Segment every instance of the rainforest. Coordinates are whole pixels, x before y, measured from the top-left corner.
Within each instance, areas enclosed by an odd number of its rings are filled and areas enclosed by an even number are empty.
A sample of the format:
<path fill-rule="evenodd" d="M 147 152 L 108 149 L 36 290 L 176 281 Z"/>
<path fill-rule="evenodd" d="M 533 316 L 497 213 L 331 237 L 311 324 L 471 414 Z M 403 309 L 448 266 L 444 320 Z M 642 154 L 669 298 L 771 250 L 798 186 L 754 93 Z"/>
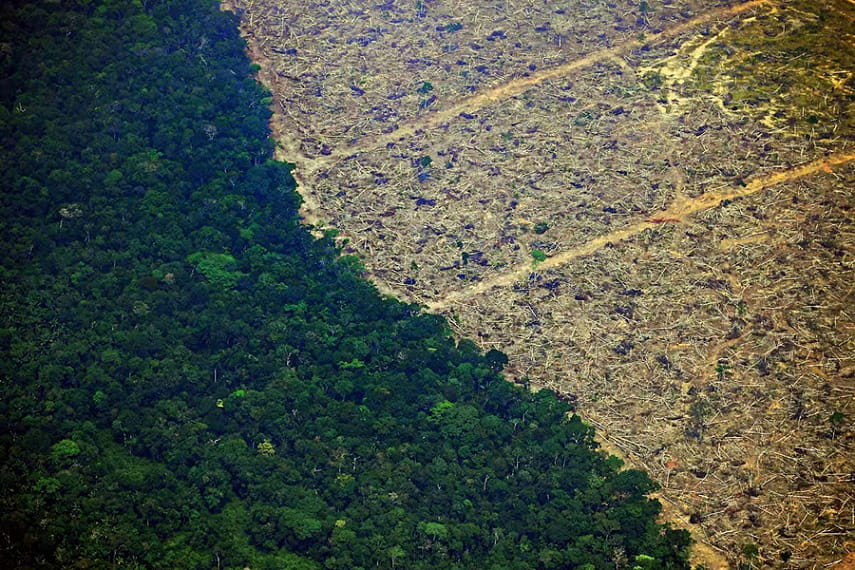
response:
<path fill-rule="evenodd" d="M 302 222 L 290 164 L 274 161 L 268 122 L 270 94 L 257 83 L 234 15 L 205 0 L 6 1 L 0 10 L 0 266 L 0 565 L 5 568 L 281 568 L 293 569 L 418 568 L 526 569 L 543 568 L 688 568 L 689 534 L 657 523 L 661 505 L 647 496 L 657 487 L 646 475 L 599 451 L 591 428 L 549 390 L 533 391 L 503 379 L 504 354 L 455 337 L 444 318 L 382 294 L 366 280 L 360 259 L 342 254 L 331 232 L 316 238 Z"/>

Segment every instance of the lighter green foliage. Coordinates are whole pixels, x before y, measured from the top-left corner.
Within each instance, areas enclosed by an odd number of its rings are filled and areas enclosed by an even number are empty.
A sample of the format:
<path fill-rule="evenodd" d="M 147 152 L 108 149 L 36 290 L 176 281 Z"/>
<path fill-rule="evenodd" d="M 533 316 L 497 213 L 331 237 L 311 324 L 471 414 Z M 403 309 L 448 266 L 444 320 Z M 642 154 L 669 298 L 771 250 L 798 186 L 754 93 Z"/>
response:
<path fill-rule="evenodd" d="M 70 439 L 64 439 L 53 445 L 51 452 L 54 457 L 74 457 L 80 453 L 80 447 L 76 442 Z"/>
<path fill-rule="evenodd" d="M 449 401 L 445 400 L 445 401 L 440 402 L 431 408 L 429 419 L 432 422 L 436 423 L 441 421 L 443 417 L 446 413 L 454 408 L 454 404 Z"/>
<path fill-rule="evenodd" d="M 275 447 L 269 440 L 265 440 L 257 445 L 257 450 L 259 454 L 263 456 L 268 457 L 274 456 L 276 452 Z"/>
<path fill-rule="evenodd" d="M 224 253 L 197 252 L 187 256 L 187 261 L 194 265 L 196 270 L 204 275 L 207 280 L 213 284 L 225 289 L 233 288 L 237 283 L 245 274 L 236 270 L 237 263 L 234 257 Z"/>

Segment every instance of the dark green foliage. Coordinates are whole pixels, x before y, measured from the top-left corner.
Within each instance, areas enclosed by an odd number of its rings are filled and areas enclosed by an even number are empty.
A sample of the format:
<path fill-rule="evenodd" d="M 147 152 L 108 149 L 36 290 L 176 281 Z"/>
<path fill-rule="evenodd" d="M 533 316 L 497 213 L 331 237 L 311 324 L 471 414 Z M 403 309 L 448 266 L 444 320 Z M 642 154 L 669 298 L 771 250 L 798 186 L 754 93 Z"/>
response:
<path fill-rule="evenodd" d="M 5 3 L 0 10 L 0 168 L 2 226 L 0 321 L 0 567 L 183 568 L 567 568 L 587 564 L 600 569 L 643 555 L 652 568 L 685 567 L 686 536 L 655 525 L 659 504 L 646 498 L 653 484 L 639 471 L 620 472 L 595 449 L 590 430 L 550 393 L 527 394 L 498 375 L 507 358 L 494 350 L 482 357 L 471 342 L 454 343 L 444 320 L 377 294 L 351 259 L 339 259 L 330 239 L 316 241 L 298 224 L 298 200 L 288 166 L 270 161 L 265 93 L 252 79 L 233 16 L 202 0 L 43 2 Z"/>

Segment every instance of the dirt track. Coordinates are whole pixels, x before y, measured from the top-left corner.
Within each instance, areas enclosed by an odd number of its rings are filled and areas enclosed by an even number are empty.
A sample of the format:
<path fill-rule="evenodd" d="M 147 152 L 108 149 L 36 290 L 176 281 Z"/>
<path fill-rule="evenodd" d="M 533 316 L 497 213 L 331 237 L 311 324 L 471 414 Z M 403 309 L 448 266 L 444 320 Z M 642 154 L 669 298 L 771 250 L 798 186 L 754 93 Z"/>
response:
<path fill-rule="evenodd" d="M 657 43 L 678 36 L 710 22 L 729 19 L 769 4 L 769 0 L 752 0 L 746 3 L 711 10 L 680 24 L 671 26 L 654 35 L 647 35 L 638 40 L 624 42 L 617 46 L 597 51 L 585 56 L 529 76 L 510 80 L 445 107 L 418 120 L 400 125 L 398 129 L 387 135 L 366 140 L 353 147 L 342 148 L 325 159 L 316 161 L 309 169 L 316 171 L 328 167 L 337 160 L 358 153 L 368 151 L 411 136 L 418 131 L 432 128 L 456 119 L 463 113 L 473 113 L 484 107 L 519 95 L 545 82 L 566 77 L 579 70 L 590 67 L 598 63 L 620 57 L 647 44 Z"/>
<path fill-rule="evenodd" d="M 792 181 L 821 171 L 830 172 L 835 168 L 855 161 L 855 153 L 842 153 L 819 159 L 806 164 L 752 180 L 744 187 L 693 197 L 682 197 L 674 201 L 667 209 L 652 213 L 648 219 L 597 237 L 586 243 L 571 249 L 562 251 L 537 264 L 530 263 L 508 269 L 489 280 L 479 281 L 476 286 L 454 292 L 427 305 L 431 311 L 441 311 L 461 300 L 487 294 L 494 288 L 508 286 L 523 278 L 535 268 L 541 271 L 557 267 L 593 253 L 609 244 L 622 241 L 663 223 L 685 223 L 689 217 L 698 212 L 712 208 L 724 201 L 748 196 L 780 183 Z"/>
<path fill-rule="evenodd" d="M 852 4 L 754 1 L 712 8 L 684 0 L 677 7 L 651 2 L 649 12 L 632 24 L 632 6 L 592 8 L 584 19 L 560 16 L 535 4 L 509 3 L 500 14 L 492 3 L 430 4 L 439 23 L 464 23 L 454 35 L 404 8 L 378 14 L 348 0 L 290 7 L 290 0 L 239 2 L 252 57 L 263 66 L 259 76 L 276 95 L 273 131 L 282 143 L 276 157 L 296 163 L 307 223 L 340 230 L 348 253 L 360 254 L 379 289 L 443 313 L 460 334 L 509 353 L 508 377 L 570 397 L 612 450 L 647 470 L 659 482 L 670 519 L 688 525 L 708 547 L 702 561 L 709 569 L 731 565 L 816 568 L 833 563 L 855 547 L 846 537 L 855 530 L 853 432 L 829 423 L 829 417 L 855 416 L 855 320 L 850 312 L 855 231 L 852 227 L 855 131 L 852 80 Z M 499 28 L 519 34 L 517 48 L 483 36 Z M 401 62 L 424 53 L 433 59 L 412 74 Z M 537 34 L 513 18 L 531 9 L 524 21 L 554 23 Z M 484 62 L 487 72 L 475 74 L 474 62 L 458 69 L 455 58 Z M 325 57 L 325 41 L 338 44 L 341 58 Z M 533 250 L 546 252 L 546 260 L 533 264 Z M 384 60 L 385 50 L 407 54 Z M 382 26 L 385 36 L 368 37 Z"/>

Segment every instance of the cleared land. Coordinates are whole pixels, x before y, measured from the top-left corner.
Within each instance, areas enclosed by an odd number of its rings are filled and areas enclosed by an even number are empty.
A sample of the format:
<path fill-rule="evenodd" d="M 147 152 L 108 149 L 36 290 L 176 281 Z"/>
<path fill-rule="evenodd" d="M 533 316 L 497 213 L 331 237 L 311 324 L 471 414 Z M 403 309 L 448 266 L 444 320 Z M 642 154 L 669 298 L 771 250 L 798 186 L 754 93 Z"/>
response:
<path fill-rule="evenodd" d="M 706 566 L 821 568 L 855 551 L 855 461 L 852 419 L 855 415 L 855 272 L 855 4 L 847 1 L 658 2 L 434 1 L 396 2 L 255 0 L 226 4 L 239 13 L 262 79 L 273 92 L 280 157 L 295 163 L 309 223 L 339 229 L 349 252 L 360 254 L 379 288 L 446 314 L 461 334 L 509 353 L 512 379 L 554 389 L 573 401 L 611 446 L 658 480 L 671 517 L 689 524 L 707 548 Z"/>

